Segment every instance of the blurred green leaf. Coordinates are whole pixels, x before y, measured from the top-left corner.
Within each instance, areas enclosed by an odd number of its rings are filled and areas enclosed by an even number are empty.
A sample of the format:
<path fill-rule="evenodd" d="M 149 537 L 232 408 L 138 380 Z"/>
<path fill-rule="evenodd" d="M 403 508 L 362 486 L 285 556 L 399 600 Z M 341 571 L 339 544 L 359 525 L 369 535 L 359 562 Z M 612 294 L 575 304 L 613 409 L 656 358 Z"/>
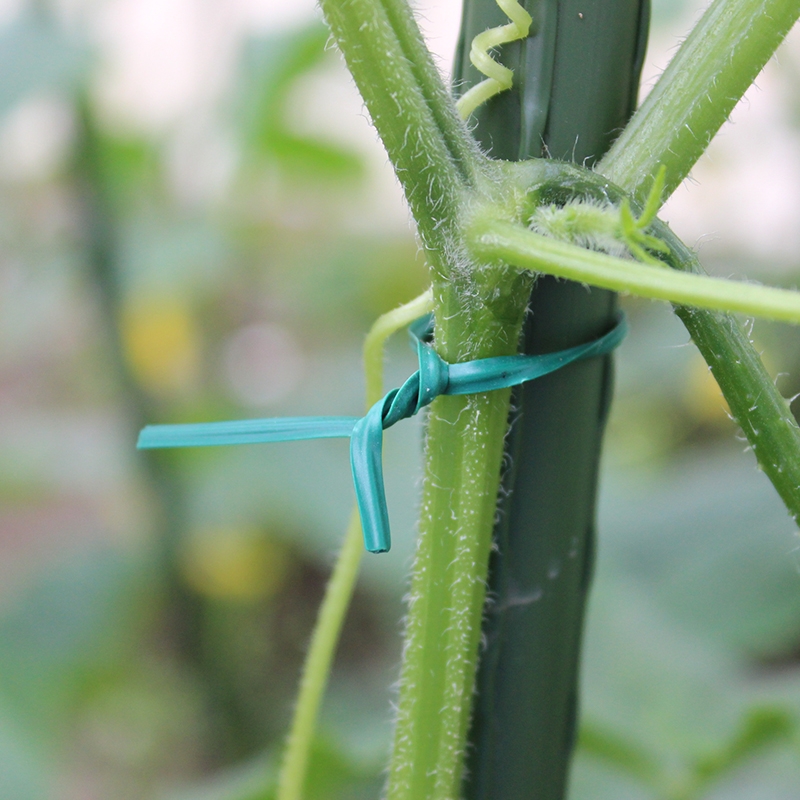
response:
<path fill-rule="evenodd" d="M 273 159 L 282 170 L 323 178 L 343 179 L 359 177 L 364 171 L 360 154 L 336 144 L 300 135 L 293 131 L 288 112 L 288 101 L 297 80 L 321 64 L 326 56 L 325 47 L 329 37 L 328 29 L 318 21 L 297 30 L 257 40 L 252 40 L 246 49 L 243 61 L 243 71 L 247 77 L 243 94 L 244 117 L 243 124 L 246 148 L 256 154 Z"/>
<path fill-rule="evenodd" d="M 328 143 L 298 136 L 281 130 L 274 130 L 263 143 L 272 156 L 280 162 L 282 168 L 316 178 L 346 178 L 359 175 L 362 170 L 361 158 L 355 153 Z"/>
<path fill-rule="evenodd" d="M 742 721 L 738 730 L 728 743 L 715 752 L 697 759 L 692 766 L 691 789 L 676 797 L 688 799 L 701 796 L 704 790 L 725 775 L 771 747 L 790 742 L 796 730 L 796 724 L 791 714 L 784 709 L 764 707 L 749 710 Z"/>
<path fill-rule="evenodd" d="M 249 77 L 247 91 L 246 128 L 250 141 L 254 143 L 268 139 L 272 132 L 283 127 L 286 100 L 296 80 L 322 62 L 325 56 L 325 48 L 329 35 L 327 28 L 319 21 L 298 29 L 250 41 L 245 50 L 243 61 L 244 73 Z"/>
<path fill-rule="evenodd" d="M 639 744 L 603 726 L 591 722 L 583 723 L 579 737 L 580 752 L 598 760 L 621 773 L 632 778 L 664 800 L 701 800 L 713 786 L 757 756 L 792 741 L 796 731 L 796 723 L 791 713 L 780 707 L 755 707 L 746 712 L 738 729 L 728 742 L 703 756 L 690 761 L 685 777 L 677 781 L 668 777 L 667 770 Z"/>
<path fill-rule="evenodd" d="M 581 725 L 578 741 L 578 747 L 584 753 L 600 760 L 622 772 L 636 779 L 647 786 L 654 787 L 658 785 L 661 771 L 657 761 L 640 745 L 592 721 L 584 721 Z"/>
<path fill-rule="evenodd" d="M 94 133 L 92 144 L 98 148 L 97 160 L 104 184 L 104 188 L 112 194 L 116 205 L 140 194 L 157 192 L 160 181 L 160 167 L 157 149 L 154 145 L 144 140 L 131 137 L 121 138 L 98 130 Z M 147 197 L 148 201 L 152 204 L 152 197 Z"/>
<path fill-rule="evenodd" d="M 45 735 L 57 734 L 57 728 L 78 698 L 92 683 L 125 666 L 137 646 L 143 620 L 142 611 L 145 593 L 140 566 L 131 557 L 106 548 L 66 554 L 52 568 L 42 572 L 0 616 L 0 697 L 7 709 Z"/>

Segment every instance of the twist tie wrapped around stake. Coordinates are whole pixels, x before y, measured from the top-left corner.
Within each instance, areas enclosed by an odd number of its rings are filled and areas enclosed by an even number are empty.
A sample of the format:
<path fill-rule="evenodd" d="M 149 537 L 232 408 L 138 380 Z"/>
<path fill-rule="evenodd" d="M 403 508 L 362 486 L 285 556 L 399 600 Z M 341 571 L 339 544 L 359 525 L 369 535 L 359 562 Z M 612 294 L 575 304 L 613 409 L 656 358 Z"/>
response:
<path fill-rule="evenodd" d="M 424 317 L 412 324 L 409 330 L 417 349 L 419 368 L 400 388 L 392 390 L 362 417 L 325 417 L 275 418 L 193 424 L 147 426 L 141 431 L 137 446 L 141 449 L 263 443 L 328 438 L 350 438 L 351 467 L 366 549 L 374 554 L 390 550 L 390 531 L 382 471 L 383 430 L 417 413 L 440 395 L 463 395 L 487 392 L 510 387 L 541 377 L 577 361 L 610 353 L 620 344 L 627 331 L 626 319 L 621 315 L 613 329 L 589 343 L 552 353 L 537 355 L 518 355 L 490 358 L 455 364 L 446 363 L 431 346 L 432 317 Z"/>

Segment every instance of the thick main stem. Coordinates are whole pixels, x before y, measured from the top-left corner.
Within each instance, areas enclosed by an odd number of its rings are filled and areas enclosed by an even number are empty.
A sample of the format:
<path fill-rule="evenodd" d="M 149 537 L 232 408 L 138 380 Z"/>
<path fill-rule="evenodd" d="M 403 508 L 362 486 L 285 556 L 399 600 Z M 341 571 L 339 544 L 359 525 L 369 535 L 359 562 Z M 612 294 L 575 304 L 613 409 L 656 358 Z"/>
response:
<path fill-rule="evenodd" d="M 496 506 L 503 438 L 507 420 L 509 391 L 465 398 L 443 398 L 435 403 L 429 416 L 425 482 L 421 513 L 420 536 L 410 597 L 410 607 L 388 796 L 389 800 L 457 798 L 461 779 L 464 741 L 471 701 L 492 526 Z"/>
<path fill-rule="evenodd" d="M 459 796 L 463 768 L 464 746 L 471 705 L 487 570 L 509 408 L 509 391 L 498 391 L 487 394 L 440 398 L 432 405 L 427 426 L 426 463 L 418 547 L 412 581 L 395 737 L 387 797 L 391 800 L 449 800 Z M 529 283 L 518 286 L 517 299 L 490 312 L 491 303 L 478 303 L 472 313 L 439 314 L 442 321 L 437 330 L 437 348 L 447 361 L 464 360 L 464 341 L 471 342 L 470 359 L 515 353 Z M 438 308 L 445 309 L 460 296 L 444 288 Z"/>

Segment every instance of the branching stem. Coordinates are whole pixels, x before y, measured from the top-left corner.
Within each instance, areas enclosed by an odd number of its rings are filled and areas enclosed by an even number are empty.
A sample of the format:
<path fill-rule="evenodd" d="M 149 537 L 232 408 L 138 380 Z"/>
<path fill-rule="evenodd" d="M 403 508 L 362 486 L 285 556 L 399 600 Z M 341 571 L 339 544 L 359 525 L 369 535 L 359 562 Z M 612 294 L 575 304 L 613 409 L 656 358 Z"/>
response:
<path fill-rule="evenodd" d="M 464 190 L 475 184 L 485 160 L 457 114 L 405 0 L 321 0 L 322 9 L 401 182 L 434 270 L 445 273 L 449 270 L 444 255 L 450 245 L 453 226 L 458 217 Z"/>

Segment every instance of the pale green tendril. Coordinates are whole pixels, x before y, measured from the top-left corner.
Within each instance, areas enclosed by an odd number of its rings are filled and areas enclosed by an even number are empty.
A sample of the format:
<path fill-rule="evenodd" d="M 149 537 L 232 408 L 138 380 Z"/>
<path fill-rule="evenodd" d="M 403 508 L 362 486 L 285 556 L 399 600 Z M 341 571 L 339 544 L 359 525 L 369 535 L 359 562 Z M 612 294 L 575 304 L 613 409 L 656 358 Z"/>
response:
<path fill-rule="evenodd" d="M 520 4 L 517 0 L 497 0 L 498 5 L 512 21 L 505 25 L 492 28 L 476 36 L 471 43 L 470 60 L 473 65 L 486 79 L 469 89 L 455 104 L 462 119 L 468 118 L 474 110 L 494 96 L 511 88 L 513 84 L 513 71 L 496 61 L 490 54 L 491 49 L 526 38 L 531 33 L 532 17 Z"/>
<path fill-rule="evenodd" d="M 297 702 L 279 776 L 276 800 L 302 800 L 318 714 L 343 624 L 353 592 L 363 551 L 363 542 L 358 510 L 354 505 L 343 544 L 321 606 L 304 665 Z M 383 355 L 385 342 L 391 335 L 433 309 L 432 291 L 429 289 L 412 301 L 379 317 L 367 335 L 364 345 L 364 363 L 366 386 L 366 410 L 370 408 L 383 395 Z"/>
<path fill-rule="evenodd" d="M 634 217 L 627 197 L 618 206 L 611 202 L 584 198 L 576 198 L 561 206 L 555 205 L 542 206 L 536 209 L 529 222 L 531 231 L 620 258 L 630 257 L 653 266 L 666 266 L 652 252 L 670 255 L 669 247 L 660 239 L 647 233 L 647 229 L 653 222 L 660 207 L 667 172 L 662 166 L 654 180 L 643 210 L 638 219 Z"/>

